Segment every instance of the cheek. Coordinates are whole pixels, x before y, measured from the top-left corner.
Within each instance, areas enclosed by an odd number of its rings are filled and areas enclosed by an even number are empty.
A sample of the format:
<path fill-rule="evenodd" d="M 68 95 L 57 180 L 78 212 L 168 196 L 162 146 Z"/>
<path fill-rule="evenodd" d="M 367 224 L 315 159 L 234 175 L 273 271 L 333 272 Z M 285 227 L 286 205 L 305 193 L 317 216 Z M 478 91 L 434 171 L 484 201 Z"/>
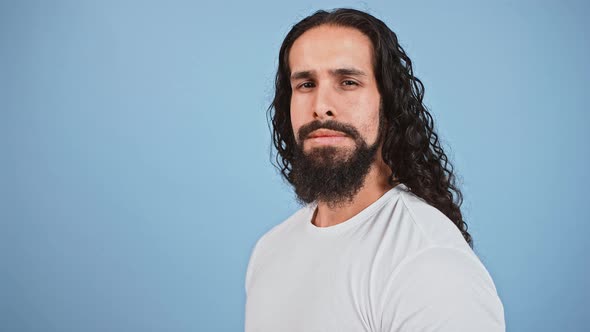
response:
<path fill-rule="evenodd" d="M 361 134 L 364 138 L 368 144 L 373 144 L 376 140 L 378 135 L 379 125 L 379 104 L 372 102 L 367 102 L 359 105 L 354 117 L 351 122 L 356 125 Z"/>
<path fill-rule="evenodd" d="M 295 139 L 295 141 L 299 141 L 298 140 L 297 136 L 299 128 L 303 125 L 303 121 L 301 115 L 301 113 L 295 108 L 291 105 L 290 115 L 291 121 L 291 128 L 292 128 Z"/>
<path fill-rule="evenodd" d="M 379 105 L 376 105 L 376 110 L 372 116 L 370 120 L 370 124 L 371 142 L 374 142 L 373 143 L 377 140 L 379 133 L 380 118 L 379 109 Z"/>
<path fill-rule="evenodd" d="M 305 100 L 302 98 L 292 97 L 290 104 L 290 111 L 291 125 L 293 132 L 295 136 L 295 140 L 297 141 L 297 135 L 299 128 L 311 120 L 306 118 L 307 115 Z"/>

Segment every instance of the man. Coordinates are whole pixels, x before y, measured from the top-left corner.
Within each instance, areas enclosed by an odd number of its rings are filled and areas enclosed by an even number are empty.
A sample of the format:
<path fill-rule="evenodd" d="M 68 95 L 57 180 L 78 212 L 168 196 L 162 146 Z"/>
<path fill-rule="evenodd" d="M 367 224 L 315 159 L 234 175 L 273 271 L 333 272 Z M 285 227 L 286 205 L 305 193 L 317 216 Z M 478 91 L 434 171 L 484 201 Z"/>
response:
<path fill-rule="evenodd" d="M 348 9 L 340 9 L 329 12 L 319 11 L 297 23 L 287 35 L 280 49 L 275 98 L 270 108 L 277 159 L 282 174 L 293 187 L 298 198 L 305 206 L 261 237 L 253 250 L 246 276 L 246 332 L 331 331 L 505 331 L 503 307 L 489 274 L 471 249 L 472 241 L 460 211 L 461 193 L 455 186 L 452 168 L 440 146 L 431 116 L 423 105 L 423 85 L 413 74 L 411 62 L 399 44 L 396 36 L 383 22 L 364 12 Z"/>

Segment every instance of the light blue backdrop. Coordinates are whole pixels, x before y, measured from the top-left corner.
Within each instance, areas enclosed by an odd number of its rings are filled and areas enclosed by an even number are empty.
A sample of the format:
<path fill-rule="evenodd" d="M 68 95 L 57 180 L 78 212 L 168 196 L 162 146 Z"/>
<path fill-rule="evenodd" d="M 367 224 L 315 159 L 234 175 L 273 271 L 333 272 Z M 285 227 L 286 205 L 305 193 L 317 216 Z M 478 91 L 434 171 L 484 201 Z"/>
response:
<path fill-rule="evenodd" d="M 461 179 L 465 198 L 464 210 L 478 253 L 494 279 L 505 308 L 508 331 L 582 331 L 590 324 L 589 207 L 590 118 L 587 103 L 590 83 L 589 4 L 581 1 L 483 1 L 369 1 L 238 2 L 4 1 L 0 4 L 0 171 L 0 331 L 239 331 L 243 329 L 244 276 L 252 245 L 266 231 L 298 209 L 289 190 L 269 162 L 270 136 L 264 112 L 270 101 L 278 47 L 291 25 L 317 9 L 349 6 L 367 10 L 385 21 L 398 35 L 426 88 L 426 100 Z"/>

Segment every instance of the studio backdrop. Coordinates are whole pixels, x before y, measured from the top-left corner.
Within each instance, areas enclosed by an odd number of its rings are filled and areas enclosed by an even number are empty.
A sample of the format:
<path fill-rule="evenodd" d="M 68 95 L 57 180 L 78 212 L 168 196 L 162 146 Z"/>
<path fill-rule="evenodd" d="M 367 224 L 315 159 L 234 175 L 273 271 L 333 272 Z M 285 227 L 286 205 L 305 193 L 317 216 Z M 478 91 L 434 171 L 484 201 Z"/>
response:
<path fill-rule="evenodd" d="M 436 128 L 459 177 L 459 185 L 465 197 L 462 209 L 474 241 L 474 248 L 494 280 L 504 307 L 508 331 L 584 331 L 590 323 L 589 212 L 590 115 L 587 104 L 590 82 L 589 5 L 582 1 L 302 1 L 205 2 L 195 1 L 1 1 L 0 14 L 0 330 L 30 332 L 86 331 L 239 331 L 244 328 L 245 270 L 256 239 L 298 209 L 293 193 L 272 165 L 271 138 L 266 110 L 271 101 L 279 47 L 291 25 L 318 9 L 350 7 L 368 11 L 392 27 L 414 64 L 415 75 L 425 84 L 425 103 L 434 116 Z"/>

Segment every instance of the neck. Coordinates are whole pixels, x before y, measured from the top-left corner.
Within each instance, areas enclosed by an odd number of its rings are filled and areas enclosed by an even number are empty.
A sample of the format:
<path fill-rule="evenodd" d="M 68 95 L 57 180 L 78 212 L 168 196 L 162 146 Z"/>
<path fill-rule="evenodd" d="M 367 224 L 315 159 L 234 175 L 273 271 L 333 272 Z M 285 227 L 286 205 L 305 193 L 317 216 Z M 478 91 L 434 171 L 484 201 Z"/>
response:
<path fill-rule="evenodd" d="M 350 203 L 335 206 L 331 206 L 326 202 L 319 201 L 315 215 L 312 221 L 315 226 L 322 227 L 329 227 L 344 222 L 357 214 L 366 208 L 377 200 L 393 187 L 388 180 L 391 176 L 391 171 L 388 166 L 380 160 L 372 165 L 366 177 L 362 187 Z"/>

